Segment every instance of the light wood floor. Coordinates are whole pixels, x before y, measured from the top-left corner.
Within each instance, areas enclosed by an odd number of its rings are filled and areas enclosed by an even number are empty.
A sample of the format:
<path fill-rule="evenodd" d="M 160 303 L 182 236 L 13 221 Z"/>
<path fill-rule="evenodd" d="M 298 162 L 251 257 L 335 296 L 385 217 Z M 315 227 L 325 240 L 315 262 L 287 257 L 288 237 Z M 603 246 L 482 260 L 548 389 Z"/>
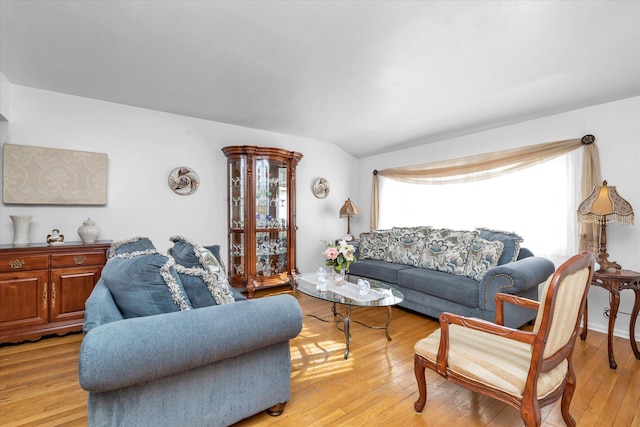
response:
<path fill-rule="evenodd" d="M 344 334 L 332 325 L 305 315 L 302 333 L 291 342 L 292 372 L 291 398 L 281 417 L 274 417 L 261 413 L 241 422 L 236 426 L 447 426 L 522 426 L 517 411 L 509 406 L 468 391 L 445 381 L 433 372 L 427 370 L 428 400 L 422 415 L 415 413 L 413 407 L 417 392 L 413 368 L 413 344 L 438 327 L 434 320 L 394 307 L 390 331 L 393 341 L 387 342 L 384 331 L 369 329 L 353 322 L 350 359 L 344 361 Z M 82 338 L 81 333 L 60 337 L 47 338 L 36 342 L 0 346 L 0 425 L 4 427 L 17 426 L 86 426 L 86 394 L 77 383 L 77 356 Z M 570 411 L 580 426 L 640 426 L 640 361 L 635 360 L 627 340 L 615 337 L 614 344 L 618 369 L 613 371 L 608 368 L 606 335 L 590 331 L 586 343 L 578 340 L 574 356 L 577 373 L 577 389 Z M 299 301 L 305 314 L 316 314 L 331 320 L 330 304 L 300 294 Z M 369 324 L 380 324 L 386 316 L 386 308 L 354 308 L 351 317 Z M 544 426 L 564 426 L 558 403 L 542 409 Z"/>

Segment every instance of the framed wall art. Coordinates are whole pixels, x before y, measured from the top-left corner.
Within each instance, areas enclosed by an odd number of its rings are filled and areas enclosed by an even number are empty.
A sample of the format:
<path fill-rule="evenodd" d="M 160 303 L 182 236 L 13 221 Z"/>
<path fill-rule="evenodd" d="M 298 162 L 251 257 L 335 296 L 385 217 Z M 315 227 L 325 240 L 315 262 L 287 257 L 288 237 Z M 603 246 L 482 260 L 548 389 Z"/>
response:
<path fill-rule="evenodd" d="M 107 154 L 79 151 L 47 148 L 19 145 L 5 144 L 3 151 L 3 203 L 9 204 L 50 205 L 107 205 L 108 159 Z"/>

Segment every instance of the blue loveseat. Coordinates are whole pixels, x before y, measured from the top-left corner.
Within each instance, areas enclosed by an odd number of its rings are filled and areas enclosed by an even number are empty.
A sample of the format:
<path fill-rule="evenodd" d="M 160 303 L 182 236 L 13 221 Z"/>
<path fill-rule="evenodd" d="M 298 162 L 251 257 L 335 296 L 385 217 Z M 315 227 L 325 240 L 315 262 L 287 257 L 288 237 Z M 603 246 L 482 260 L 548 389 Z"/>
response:
<path fill-rule="evenodd" d="M 302 326 L 302 313 L 297 301 L 290 294 L 249 300 L 229 289 L 227 283 L 220 283 L 204 269 L 193 265 L 205 260 L 199 247 L 179 238 L 175 243 L 172 256 L 158 254 L 147 239 L 137 238 L 122 245 L 114 245 L 101 277 L 86 303 L 85 333 L 79 356 L 79 382 L 88 393 L 89 426 L 226 426 L 264 410 L 274 415 L 281 413 L 290 395 L 290 376 L 291 370 L 289 340 L 297 336 Z M 181 262 L 189 267 L 180 269 L 175 261 Z M 215 260 L 216 268 L 222 265 Z"/>
<path fill-rule="evenodd" d="M 385 281 L 398 289 L 404 294 L 404 300 L 399 306 L 436 318 L 444 311 L 491 321 L 495 319 L 495 294 L 499 292 L 512 294 L 538 300 L 538 285 L 544 282 L 556 269 L 550 260 L 534 256 L 528 249 L 519 247 L 522 240 L 517 234 L 485 229 L 462 231 L 424 227 L 395 227 L 390 230 L 377 230 L 360 234 L 360 241 L 356 244 L 358 261 L 350 266 L 350 274 Z M 505 308 L 505 326 L 519 327 L 534 319 L 537 312 L 525 308 L 507 304 Z"/>

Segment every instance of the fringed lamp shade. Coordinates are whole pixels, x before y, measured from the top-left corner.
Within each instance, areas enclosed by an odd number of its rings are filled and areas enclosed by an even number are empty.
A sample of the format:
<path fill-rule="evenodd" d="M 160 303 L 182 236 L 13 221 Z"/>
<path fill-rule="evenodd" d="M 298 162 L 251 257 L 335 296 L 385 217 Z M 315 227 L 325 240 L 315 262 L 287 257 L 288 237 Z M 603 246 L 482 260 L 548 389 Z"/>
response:
<path fill-rule="evenodd" d="M 595 187 L 590 196 L 579 205 L 577 212 L 579 222 L 592 223 L 596 223 L 601 225 L 599 252 L 597 261 L 603 269 L 621 269 L 620 265 L 614 262 L 608 261 L 608 255 L 606 251 L 606 224 L 612 222 L 628 225 L 634 223 L 634 211 L 630 204 L 617 193 L 615 186 L 608 186 L 606 181 L 599 187 Z"/>
<path fill-rule="evenodd" d="M 590 196 L 580 204 L 577 212 L 579 221 L 589 223 L 614 222 L 627 225 L 634 223 L 634 211 L 630 204 L 618 194 L 615 186 L 607 186 L 607 181 L 604 181 L 602 187 L 595 187 Z"/>
<path fill-rule="evenodd" d="M 352 202 L 349 197 L 341 208 L 338 215 L 342 218 L 347 218 L 348 223 L 348 227 L 347 236 L 345 236 L 348 240 L 352 240 L 353 238 L 350 231 L 350 217 L 359 215 L 359 210 L 353 202 Z"/>

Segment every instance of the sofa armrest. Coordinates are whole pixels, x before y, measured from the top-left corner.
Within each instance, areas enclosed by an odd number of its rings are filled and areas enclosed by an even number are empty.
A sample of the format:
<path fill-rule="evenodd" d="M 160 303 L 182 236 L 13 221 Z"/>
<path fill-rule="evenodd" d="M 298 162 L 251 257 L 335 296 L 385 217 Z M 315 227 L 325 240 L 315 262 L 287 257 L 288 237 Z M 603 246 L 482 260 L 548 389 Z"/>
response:
<path fill-rule="evenodd" d="M 124 319 L 122 315 L 114 301 L 112 295 L 101 278 L 89 296 L 85 303 L 85 318 L 83 324 L 83 331 L 85 334 L 94 328 L 100 325 Z"/>
<path fill-rule="evenodd" d="M 296 299 L 289 295 L 279 295 L 271 297 L 241 301 L 229 304 L 117 321 L 99 326 L 89 331 L 84 337 L 79 354 L 79 381 L 83 389 L 94 392 L 113 390 L 171 375 L 239 355 L 296 337 L 302 329 L 302 312 Z"/>
<path fill-rule="evenodd" d="M 487 271 L 480 282 L 479 307 L 491 311 L 495 311 L 495 294 L 499 293 L 518 294 L 535 287 L 544 282 L 555 270 L 554 264 L 549 260 L 545 258 L 532 256 L 506 264 L 495 267 Z"/>

